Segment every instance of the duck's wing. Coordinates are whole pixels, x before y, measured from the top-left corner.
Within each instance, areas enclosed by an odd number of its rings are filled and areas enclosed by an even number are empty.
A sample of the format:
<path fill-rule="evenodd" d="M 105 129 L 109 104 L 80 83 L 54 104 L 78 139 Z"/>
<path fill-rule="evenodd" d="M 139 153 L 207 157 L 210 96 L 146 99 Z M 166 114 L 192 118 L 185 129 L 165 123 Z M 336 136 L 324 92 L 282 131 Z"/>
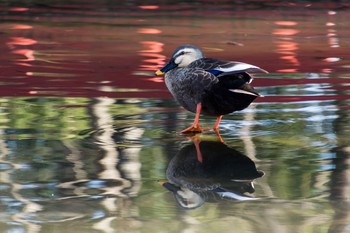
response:
<path fill-rule="evenodd" d="M 167 86 L 172 94 L 180 98 L 185 98 L 185 96 L 190 95 L 197 101 L 199 101 L 201 97 L 206 90 L 210 90 L 212 86 L 219 82 L 217 77 L 211 73 L 199 68 L 194 68 L 184 67 L 186 68 L 172 70 L 166 73 L 166 78 L 165 78 Z"/>
<path fill-rule="evenodd" d="M 188 83 L 193 87 L 198 90 L 201 90 L 210 89 L 211 86 L 219 82 L 219 79 L 213 74 L 203 69 L 197 68 L 199 67 L 194 68 L 190 68 L 186 67 L 184 70 L 183 77 L 183 81 L 185 82 L 189 81 Z"/>
<path fill-rule="evenodd" d="M 259 72 L 268 73 L 267 71 L 259 67 L 250 64 L 239 62 L 220 60 L 212 58 L 203 58 L 195 61 L 188 65 L 188 67 L 195 67 L 203 69 L 209 72 L 218 77 L 225 75 L 240 73 L 245 72 Z"/>

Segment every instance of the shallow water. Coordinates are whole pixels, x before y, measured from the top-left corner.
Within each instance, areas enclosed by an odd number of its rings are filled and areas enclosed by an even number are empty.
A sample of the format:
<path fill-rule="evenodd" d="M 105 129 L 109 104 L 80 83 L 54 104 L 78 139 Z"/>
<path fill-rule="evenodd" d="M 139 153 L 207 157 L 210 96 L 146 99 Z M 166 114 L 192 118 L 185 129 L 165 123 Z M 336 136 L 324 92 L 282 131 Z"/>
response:
<path fill-rule="evenodd" d="M 135 0 L 120 4 L 111 2 L 98 4 L 92 1 L 38 1 L 23 4 L 18 1 L 4 1 L 0 3 L 0 214 L 0 232 L 79 232 L 350 232 L 350 140 L 349 134 L 350 60 L 349 4 L 345 2 L 334 3 L 255 1 L 233 5 L 230 1 L 179 3 L 174 4 L 144 5 Z M 171 98 L 161 78 L 153 76 L 153 72 L 163 65 L 175 47 L 185 43 L 195 44 L 203 49 L 207 56 L 250 63 L 268 70 L 270 74 L 256 75 L 253 84 L 264 97 L 258 99 L 246 110 L 225 116 L 220 126 L 221 142 L 215 133 L 210 131 L 191 138 L 180 134 L 180 130 L 190 125 L 194 115 L 186 112 Z M 216 119 L 203 117 L 203 125 L 212 125 Z M 198 145 L 202 158 L 198 157 Z"/>

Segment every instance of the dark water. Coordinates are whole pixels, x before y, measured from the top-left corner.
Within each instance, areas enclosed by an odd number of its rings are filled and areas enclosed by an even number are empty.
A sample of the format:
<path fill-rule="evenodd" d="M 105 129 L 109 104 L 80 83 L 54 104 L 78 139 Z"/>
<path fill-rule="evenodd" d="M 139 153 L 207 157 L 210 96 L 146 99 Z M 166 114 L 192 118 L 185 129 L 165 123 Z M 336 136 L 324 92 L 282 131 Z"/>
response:
<path fill-rule="evenodd" d="M 102 1 L 37 1 L 0 1 L 0 232 L 241 232 L 350 232 L 350 100 L 350 6 L 347 1 L 327 2 L 300 1 L 296 2 L 258 1 L 231 3 L 231 1 L 174 2 L 154 1 L 148 5 L 135 1 Z M 161 78 L 153 76 L 153 72 L 164 64 L 174 48 L 188 42 L 201 47 L 207 56 L 250 63 L 268 70 L 269 74 L 257 75 L 253 83 L 264 98 L 260 98 L 246 110 L 225 116 L 220 126 L 220 132 L 225 144 L 219 141 L 215 133 L 209 131 L 192 138 L 179 134 L 180 130 L 190 125 L 194 116 L 178 106 L 170 96 Z M 216 119 L 203 117 L 203 125 L 212 125 Z M 198 150 L 203 156 L 199 162 Z"/>

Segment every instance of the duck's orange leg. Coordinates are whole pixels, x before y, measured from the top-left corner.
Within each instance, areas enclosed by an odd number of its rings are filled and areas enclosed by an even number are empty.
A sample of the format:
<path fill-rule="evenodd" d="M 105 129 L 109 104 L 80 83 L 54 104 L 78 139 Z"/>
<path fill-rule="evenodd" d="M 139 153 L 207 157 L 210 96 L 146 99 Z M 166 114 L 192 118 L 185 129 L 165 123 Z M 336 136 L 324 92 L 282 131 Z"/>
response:
<path fill-rule="evenodd" d="M 221 115 L 219 116 L 218 116 L 216 121 L 213 127 L 213 129 L 216 134 L 217 135 L 220 142 L 224 143 L 224 142 L 220 134 L 218 129 L 220 122 L 222 118 L 222 115 Z"/>
<path fill-rule="evenodd" d="M 193 124 L 189 127 L 181 131 L 181 133 L 199 133 L 203 131 L 203 130 L 200 126 L 199 121 L 201 109 L 202 108 L 201 103 L 198 103 L 196 107 L 196 113 L 195 118 Z"/>
<path fill-rule="evenodd" d="M 219 116 L 218 116 L 214 126 L 213 128 L 214 130 L 218 130 L 219 125 L 222 118 L 222 115 L 221 115 Z"/>

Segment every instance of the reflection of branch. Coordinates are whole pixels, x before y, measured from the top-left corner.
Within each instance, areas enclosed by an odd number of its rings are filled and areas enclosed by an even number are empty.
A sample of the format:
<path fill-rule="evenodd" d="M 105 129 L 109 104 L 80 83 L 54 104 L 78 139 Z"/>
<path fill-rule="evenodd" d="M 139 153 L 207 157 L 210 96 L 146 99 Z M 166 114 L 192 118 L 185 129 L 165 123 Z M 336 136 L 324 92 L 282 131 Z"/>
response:
<path fill-rule="evenodd" d="M 73 170 L 75 173 L 76 180 L 87 179 L 87 173 L 84 169 L 84 164 L 82 160 L 81 154 L 79 149 L 77 149 L 74 145 L 73 146 L 69 140 L 65 140 L 64 139 L 63 144 L 72 152 L 65 158 L 69 161 L 74 165 Z"/>

